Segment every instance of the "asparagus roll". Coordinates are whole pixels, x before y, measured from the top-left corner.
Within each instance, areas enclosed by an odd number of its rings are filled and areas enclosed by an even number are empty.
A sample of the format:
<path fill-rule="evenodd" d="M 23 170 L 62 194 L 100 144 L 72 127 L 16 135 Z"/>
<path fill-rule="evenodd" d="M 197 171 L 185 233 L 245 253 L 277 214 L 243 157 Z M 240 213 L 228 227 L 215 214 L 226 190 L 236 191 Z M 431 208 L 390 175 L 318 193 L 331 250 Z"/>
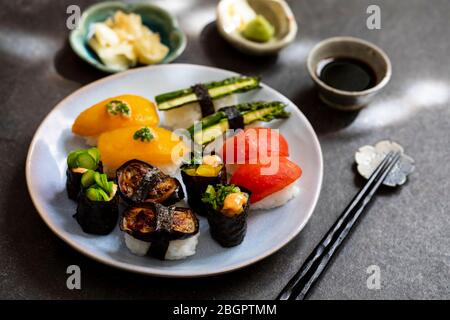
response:
<path fill-rule="evenodd" d="M 102 164 L 100 160 L 100 156 L 99 152 L 97 148 L 92 148 L 84 150 L 77 150 L 70 152 L 67 158 L 66 183 L 66 187 L 67 193 L 69 198 L 76 201 L 81 189 L 81 178 L 83 174 L 89 170 L 96 170 L 102 172 Z"/>
<path fill-rule="evenodd" d="M 211 82 L 176 91 L 162 94 L 154 97 L 160 111 L 164 111 L 180 107 L 188 103 L 197 102 L 202 99 L 201 94 L 197 93 L 199 86 L 207 90 L 207 95 L 212 99 L 217 99 L 229 95 L 249 91 L 260 87 L 260 79 L 257 77 L 248 77 L 241 76 L 237 77 L 232 77 L 219 81 Z"/>
<path fill-rule="evenodd" d="M 235 185 L 225 185 L 219 184 L 215 186 L 209 185 L 203 195 L 202 201 L 206 204 L 208 223 L 209 223 L 211 236 L 223 247 L 232 247 L 240 244 L 243 240 L 245 236 L 247 227 L 247 218 L 249 207 L 249 199 L 250 193 Z"/>
<path fill-rule="evenodd" d="M 108 181 L 106 174 L 101 174 L 97 172 L 87 171 L 81 178 L 83 187 L 86 187 L 80 193 L 78 200 L 78 204 L 76 212 L 74 216 L 84 232 L 92 234 L 105 235 L 110 233 L 116 226 L 118 218 L 118 198 L 116 194 L 117 189 L 117 185 L 110 181 Z"/>
<path fill-rule="evenodd" d="M 192 210 L 188 208 L 170 207 L 166 207 L 156 203 L 149 202 L 135 205 L 128 208 L 124 211 L 120 224 L 121 230 L 125 232 L 125 243 L 132 253 L 139 255 L 144 255 L 148 254 L 162 260 L 174 260 L 181 259 L 194 254 L 197 243 L 199 231 L 199 223 L 197 218 Z"/>
<path fill-rule="evenodd" d="M 225 133 L 229 129 L 243 129 L 245 126 L 258 121 L 268 122 L 274 119 L 288 118 L 290 116 L 289 112 L 285 111 L 286 106 L 284 103 L 277 101 L 271 102 L 256 102 L 237 104 L 239 105 L 225 107 L 220 109 L 215 113 L 203 118 L 201 121 L 200 125 L 193 125 L 187 129 L 192 139 L 200 145 L 205 145 L 213 141 L 218 137 Z"/>
<path fill-rule="evenodd" d="M 169 176 L 165 174 L 158 168 L 139 160 L 130 160 L 124 164 L 117 170 L 116 175 L 119 192 L 121 196 L 127 203 L 132 204 L 147 202 L 159 203 L 165 205 L 171 205 L 183 199 L 184 193 L 181 185 L 178 179 Z"/>
<path fill-rule="evenodd" d="M 225 80 L 193 85 L 189 88 L 162 94 L 155 97 L 159 110 L 164 112 L 164 124 L 169 127 L 174 128 L 186 128 L 196 121 L 213 113 L 220 108 L 226 106 L 238 103 L 235 94 L 256 89 L 260 87 L 260 79 L 257 77 L 248 77 L 240 76 L 224 79 Z"/>
<path fill-rule="evenodd" d="M 191 164 L 182 165 L 181 172 L 183 182 L 186 188 L 189 206 L 198 214 L 202 215 L 206 215 L 205 207 L 201 199 L 208 185 L 225 184 L 227 178 L 225 166 L 219 156 L 215 155 L 208 155 L 203 157 L 200 161 L 196 161 L 194 157 Z"/>

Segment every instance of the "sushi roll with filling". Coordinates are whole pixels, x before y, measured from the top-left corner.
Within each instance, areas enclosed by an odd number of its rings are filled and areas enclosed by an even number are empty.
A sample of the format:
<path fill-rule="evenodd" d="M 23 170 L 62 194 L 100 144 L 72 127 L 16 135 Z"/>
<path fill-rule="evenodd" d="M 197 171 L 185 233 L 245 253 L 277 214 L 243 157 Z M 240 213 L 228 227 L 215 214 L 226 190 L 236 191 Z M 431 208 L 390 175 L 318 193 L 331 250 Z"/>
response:
<path fill-rule="evenodd" d="M 216 155 L 205 155 L 198 161 L 194 158 L 192 162 L 181 167 L 181 174 L 187 193 L 189 206 L 198 214 L 202 215 L 206 215 L 205 207 L 201 199 L 203 194 L 208 186 L 208 185 L 225 184 L 227 177 L 225 167 L 220 157 Z"/>
<path fill-rule="evenodd" d="M 117 185 L 110 181 L 108 181 L 106 174 L 102 174 L 90 170 L 83 174 L 81 179 L 83 188 L 78 198 L 78 205 L 74 216 L 84 232 L 91 234 L 106 235 L 110 233 L 116 226 L 118 218 L 118 206 Z"/>
<path fill-rule="evenodd" d="M 164 122 L 165 126 L 174 129 L 190 127 L 195 121 L 212 114 L 221 108 L 226 106 L 233 105 L 237 102 L 234 94 L 241 93 L 260 88 L 260 79 L 257 77 L 249 77 L 239 76 L 228 78 L 223 80 L 194 85 L 188 88 L 183 89 L 158 95 L 155 98 L 159 111 L 164 111 Z"/>
<path fill-rule="evenodd" d="M 121 197 L 129 204 L 133 204 L 145 202 L 153 202 L 165 205 L 172 205 L 184 198 L 184 194 L 183 189 L 178 179 L 167 175 L 157 168 L 145 162 L 137 160 L 130 160 L 121 166 L 116 173 L 116 179 Z"/>
<path fill-rule="evenodd" d="M 291 199 L 295 197 L 299 194 L 299 189 L 296 183 L 302 174 L 302 170 L 298 165 L 291 161 L 286 157 L 275 157 L 267 164 L 244 164 L 238 165 L 229 182 L 244 187 L 251 191 L 252 194 L 250 198 L 251 206 L 253 210 L 262 209 L 271 209 L 283 205 Z M 274 172 L 270 173 L 270 168 L 274 168 Z"/>
<path fill-rule="evenodd" d="M 142 256 L 149 255 L 162 260 L 179 260 L 195 254 L 199 233 L 199 223 L 197 218 L 192 210 L 188 208 L 168 207 L 155 203 L 142 203 L 127 208 L 123 213 L 122 218 L 119 224 L 121 229 L 125 234 L 125 243 L 128 249 L 134 254 Z"/>
<path fill-rule="evenodd" d="M 250 193 L 233 184 L 229 185 L 219 184 L 215 186 L 209 185 L 203 195 L 202 201 L 205 203 L 208 211 L 207 217 L 210 229 L 211 236 L 223 247 L 232 247 L 240 244 L 243 240 L 246 234 L 247 224 L 246 220 L 248 214 Z"/>
<path fill-rule="evenodd" d="M 70 152 L 67 158 L 67 167 L 66 174 L 67 178 L 66 183 L 66 187 L 67 193 L 69 198 L 76 201 L 81 189 L 81 178 L 83 174 L 89 170 L 96 170 L 102 172 L 102 164 L 100 160 L 100 154 L 97 148 L 92 148 L 84 150 L 77 150 Z"/>

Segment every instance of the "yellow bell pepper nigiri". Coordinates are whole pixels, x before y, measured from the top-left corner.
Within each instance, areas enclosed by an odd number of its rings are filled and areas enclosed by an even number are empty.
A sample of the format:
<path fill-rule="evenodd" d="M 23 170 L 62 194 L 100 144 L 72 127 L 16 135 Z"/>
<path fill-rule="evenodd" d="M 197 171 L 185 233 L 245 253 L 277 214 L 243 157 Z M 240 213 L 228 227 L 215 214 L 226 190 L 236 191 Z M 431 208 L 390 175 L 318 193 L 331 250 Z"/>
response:
<path fill-rule="evenodd" d="M 96 139 L 101 133 L 124 127 L 137 126 L 142 125 L 153 127 L 158 125 L 159 119 L 155 105 L 147 99 L 136 95 L 123 95 L 115 97 L 109 98 L 100 102 L 81 112 L 75 121 L 72 127 L 72 132 L 81 136 L 92 139 Z"/>
<path fill-rule="evenodd" d="M 98 140 L 98 147 L 105 170 L 111 177 L 121 165 L 130 160 L 137 159 L 148 163 L 159 168 L 168 174 L 174 174 L 181 163 L 182 159 L 189 151 L 189 147 L 184 143 L 180 137 L 170 131 L 163 128 L 152 128 L 145 126 L 136 126 L 117 129 L 101 134 Z"/>

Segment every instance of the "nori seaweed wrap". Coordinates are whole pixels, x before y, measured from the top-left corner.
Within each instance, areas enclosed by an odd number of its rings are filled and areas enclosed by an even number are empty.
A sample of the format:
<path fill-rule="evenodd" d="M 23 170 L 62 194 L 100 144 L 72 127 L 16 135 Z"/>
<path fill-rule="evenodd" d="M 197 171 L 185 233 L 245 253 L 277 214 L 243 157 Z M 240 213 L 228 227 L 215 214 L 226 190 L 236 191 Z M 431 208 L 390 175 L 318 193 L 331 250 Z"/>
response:
<path fill-rule="evenodd" d="M 204 194 L 202 199 L 207 209 L 207 217 L 210 229 L 211 236 L 223 247 L 232 247 L 240 244 L 243 240 L 245 236 L 247 227 L 247 219 L 249 208 L 249 202 L 250 192 L 240 187 L 233 185 L 218 185 L 214 186 L 209 186 Z"/>
<path fill-rule="evenodd" d="M 67 168 L 66 173 L 66 189 L 68 197 L 73 200 L 76 201 L 81 189 L 81 177 L 84 172 L 76 172 L 71 169 Z"/>
<path fill-rule="evenodd" d="M 84 150 L 77 150 L 70 152 L 67 158 L 66 183 L 66 188 L 68 196 L 72 200 L 76 201 L 80 192 L 82 188 L 81 183 L 81 178 L 84 173 L 89 170 L 95 170 L 101 173 L 103 172 L 102 164 L 100 160 L 100 156 L 97 148 L 92 148 Z"/>
<path fill-rule="evenodd" d="M 203 194 L 208 186 L 209 185 L 225 184 L 227 179 L 226 166 L 220 163 L 215 167 L 204 164 L 192 164 L 187 164 L 182 166 L 181 171 L 181 175 L 186 189 L 189 205 L 197 214 L 206 216 L 206 209 L 204 204 L 201 199 Z"/>
<path fill-rule="evenodd" d="M 159 203 L 165 205 L 172 205 L 184 198 L 184 193 L 181 184 L 178 180 L 163 173 L 160 169 L 140 160 L 130 160 L 121 166 L 116 173 L 116 179 L 121 197 L 129 204 L 134 204 L 146 202 L 150 202 Z"/>
<path fill-rule="evenodd" d="M 91 201 L 84 193 L 80 193 L 78 200 L 78 204 L 76 212 L 74 216 L 84 232 L 91 234 L 106 235 L 113 231 L 117 223 L 118 217 L 118 196 L 116 195 L 110 201 Z"/>
<path fill-rule="evenodd" d="M 84 232 L 92 234 L 105 235 L 110 233 L 116 226 L 118 218 L 118 212 L 119 198 L 117 195 L 117 185 L 107 179 L 106 174 L 102 174 L 89 170 L 82 175 L 81 182 L 82 189 L 77 199 L 78 205 L 74 217 L 80 225 Z"/>

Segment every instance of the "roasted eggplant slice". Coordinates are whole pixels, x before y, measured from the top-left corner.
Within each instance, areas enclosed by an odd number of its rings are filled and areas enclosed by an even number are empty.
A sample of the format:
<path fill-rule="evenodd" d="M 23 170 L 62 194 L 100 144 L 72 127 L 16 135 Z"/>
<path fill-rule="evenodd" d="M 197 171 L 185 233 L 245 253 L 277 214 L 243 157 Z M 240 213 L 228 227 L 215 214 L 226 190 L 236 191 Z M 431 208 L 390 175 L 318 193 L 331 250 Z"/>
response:
<path fill-rule="evenodd" d="M 139 204 L 129 207 L 123 212 L 123 216 L 119 224 L 122 231 L 126 232 L 135 238 L 143 241 L 152 242 L 162 239 L 169 240 L 183 239 L 195 235 L 199 229 L 198 219 L 190 208 L 166 207 L 157 203 L 148 202 Z"/>
<path fill-rule="evenodd" d="M 139 160 L 130 160 L 121 166 L 116 173 L 119 190 L 121 196 L 127 203 L 132 204 L 147 202 L 159 203 L 165 205 L 171 205 L 183 199 L 184 193 L 180 182 L 176 179 L 165 174 L 159 169 Z"/>
<path fill-rule="evenodd" d="M 147 203 L 143 204 L 129 207 L 123 212 L 121 220 L 119 223 L 120 229 L 125 232 L 137 239 L 145 241 L 151 241 L 156 238 L 157 218 L 159 213 L 159 209 L 157 204 Z"/>
<path fill-rule="evenodd" d="M 172 218 L 171 229 L 170 234 L 173 239 L 184 239 L 194 235 L 199 231 L 199 222 L 193 211 L 189 208 L 177 207 L 171 207 L 170 209 Z"/>

